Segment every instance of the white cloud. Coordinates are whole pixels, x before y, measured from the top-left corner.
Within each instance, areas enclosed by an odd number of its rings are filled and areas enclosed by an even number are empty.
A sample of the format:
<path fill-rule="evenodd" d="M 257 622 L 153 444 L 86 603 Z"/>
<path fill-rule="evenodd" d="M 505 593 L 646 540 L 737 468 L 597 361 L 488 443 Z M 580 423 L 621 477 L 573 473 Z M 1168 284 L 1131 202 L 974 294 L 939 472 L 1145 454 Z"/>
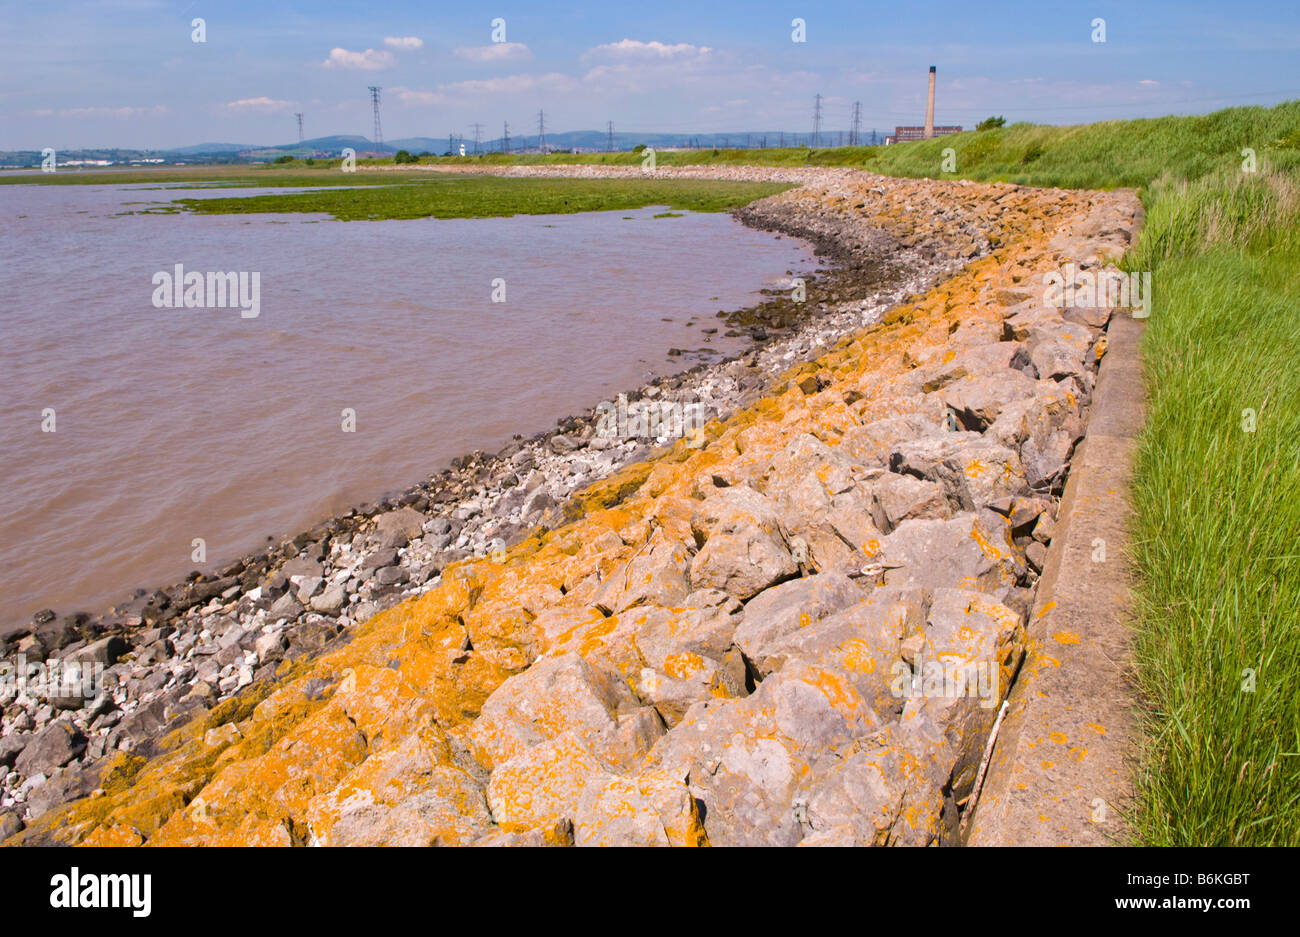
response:
<path fill-rule="evenodd" d="M 414 90 L 404 87 L 395 87 L 388 90 L 388 94 L 395 97 L 404 104 L 411 104 L 419 106 L 426 106 L 443 103 L 446 97 L 439 91 L 422 91 Z"/>
<path fill-rule="evenodd" d="M 406 37 L 385 37 L 384 42 L 388 47 L 404 50 L 412 50 L 422 48 L 424 44 L 421 38 L 411 36 Z"/>
<path fill-rule="evenodd" d="M 713 52 L 713 48 L 686 43 L 668 44 L 657 41 L 645 42 L 626 38 L 617 42 L 599 45 L 590 50 L 587 54 L 613 58 L 660 59 L 697 59 L 706 58 Z"/>
<path fill-rule="evenodd" d="M 535 90 L 560 91 L 574 90 L 579 83 L 571 77 L 560 73 L 547 73 L 541 75 L 521 74 L 489 79 L 460 81 L 447 86 L 447 90 L 465 93 L 516 93 Z"/>
<path fill-rule="evenodd" d="M 54 116 L 76 118 L 85 118 L 106 117 L 123 119 L 150 116 L 160 116 L 167 113 L 168 109 L 162 105 L 156 105 L 152 107 L 133 107 L 129 106 L 113 107 L 88 107 L 66 108 L 55 111 L 51 109 L 41 109 L 29 112 L 29 116 L 44 117 Z"/>
<path fill-rule="evenodd" d="M 1158 86 L 1159 82 L 1155 80 L 1145 79 L 1139 81 L 1138 84 L 1140 85 L 1149 87 Z"/>
<path fill-rule="evenodd" d="M 363 52 L 354 52 L 341 48 L 335 48 L 331 50 L 329 58 L 322 64 L 326 67 L 366 70 L 377 70 L 390 67 L 396 62 L 392 53 L 384 50 L 367 49 Z"/>
<path fill-rule="evenodd" d="M 453 53 L 459 58 L 475 62 L 491 62 L 528 60 L 533 57 L 531 50 L 524 43 L 512 42 L 502 42 L 481 46 L 457 48 Z"/>
<path fill-rule="evenodd" d="M 498 95 L 507 95 L 538 91 L 565 93 L 576 90 L 581 84 L 573 77 L 559 73 L 547 73 L 539 75 L 522 74 L 486 79 L 471 79 L 438 86 L 432 90 L 416 90 L 400 86 L 389 89 L 389 94 L 405 104 L 420 106 L 447 104 L 457 105 L 465 103 L 469 96 Z"/>
<path fill-rule="evenodd" d="M 243 99 L 226 103 L 225 108 L 230 111 L 244 113 L 264 113 L 268 114 L 289 111 L 294 105 L 290 101 L 271 99 L 264 96 L 253 98 Z"/>

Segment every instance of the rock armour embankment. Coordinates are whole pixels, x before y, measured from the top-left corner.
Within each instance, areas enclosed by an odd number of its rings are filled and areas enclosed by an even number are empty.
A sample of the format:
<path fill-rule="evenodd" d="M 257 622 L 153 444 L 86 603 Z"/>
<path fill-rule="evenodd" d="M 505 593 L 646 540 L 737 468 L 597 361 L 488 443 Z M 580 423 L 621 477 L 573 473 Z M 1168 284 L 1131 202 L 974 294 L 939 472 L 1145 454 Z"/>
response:
<path fill-rule="evenodd" d="M 561 506 L 574 521 L 531 535 L 502 555 L 446 565 L 412 598 L 352 627 L 350 643 L 285 664 L 136 754 L 103 752 L 93 795 L 43 815 L 23 835 L 27 842 L 333 844 L 390 843 L 767 844 L 952 842 L 974 785 L 988 730 L 1024 653 L 1026 619 L 1074 446 L 1081 439 L 1109 309 L 1044 309 L 1041 276 L 1071 263 L 1084 270 L 1125 249 L 1138 207 L 1133 196 L 889 179 L 848 170 L 728 170 L 709 174 L 751 179 L 784 172 L 803 186 L 751 207 L 751 220 L 820 230 L 854 254 L 885 236 L 935 263 L 966 268 L 826 350 L 788 348 L 762 365 L 794 364 L 757 398 L 709 424 L 702 447 L 683 442 L 580 489 Z M 390 534 L 418 554 L 429 522 L 416 503 L 301 549 L 331 563 Z M 898 678 L 936 665 L 992 675 L 992 696 L 899 691 Z M 552 448 L 592 449 L 581 433 Z"/>

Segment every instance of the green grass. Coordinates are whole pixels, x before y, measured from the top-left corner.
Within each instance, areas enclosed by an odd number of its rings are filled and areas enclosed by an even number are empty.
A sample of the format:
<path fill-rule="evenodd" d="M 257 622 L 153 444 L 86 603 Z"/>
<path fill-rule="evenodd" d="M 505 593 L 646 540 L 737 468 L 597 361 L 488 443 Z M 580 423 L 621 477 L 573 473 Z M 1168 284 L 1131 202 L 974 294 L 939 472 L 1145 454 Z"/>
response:
<path fill-rule="evenodd" d="M 1225 245 L 1163 261 L 1157 268 L 1154 306 L 1144 348 L 1151 406 L 1136 466 L 1134 550 L 1141 575 L 1136 675 L 1149 706 L 1134 825 L 1139 843 L 1162 845 L 1300 845 L 1300 408 L 1300 370 L 1294 361 L 1300 339 L 1300 250 L 1296 246 L 1264 252 Z M 1254 692 L 1242 691 L 1249 670 L 1255 674 Z M 1254 410 L 1255 432 L 1245 431 L 1247 410 Z"/>
<path fill-rule="evenodd" d="M 655 205 L 700 212 L 726 211 L 791 187 L 786 184 L 706 180 L 602 179 L 547 179 L 488 176 L 436 176 L 418 183 L 225 198 L 176 200 L 176 206 L 200 214 L 279 212 L 326 212 L 341 220 L 498 217 L 519 214 L 557 214 L 609 210 L 625 210 Z"/>
<path fill-rule="evenodd" d="M 1225 168 L 1192 181 L 1163 178 L 1148 190 L 1148 225 L 1125 266 L 1153 269 L 1154 306 L 1143 344 L 1150 406 L 1136 465 L 1134 551 L 1140 575 L 1135 674 L 1148 707 L 1133 826 L 1138 843 L 1158 845 L 1300 845 L 1300 372 L 1294 357 L 1300 342 L 1300 179 L 1266 165 L 1253 175 Z M 1253 673 L 1253 693 L 1244 690 Z"/>
<path fill-rule="evenodd" d="M 1255 107 L 1233 108 L 1198 117 L 1172 117 L 1060 127 L 1019 124 L 1000 129 L 966 133 L 885 148 L 871 167 L 885 173 L 912 176 L 962 178 L 1070 188 L 1144 187 L 1165 175 L 1195 179 L 1224 167 L 1241 165 L 1243 148 L 1255 149 L 1258 159 L 1269 157 L 1276 166 L 1300 168 L 1300 155 L 1293 141 L 1300 128 L 1300 100 L 1269 109 Z M 957 173 L 942 173 L 943 150 L 950 147 L 955 151 Z"/>

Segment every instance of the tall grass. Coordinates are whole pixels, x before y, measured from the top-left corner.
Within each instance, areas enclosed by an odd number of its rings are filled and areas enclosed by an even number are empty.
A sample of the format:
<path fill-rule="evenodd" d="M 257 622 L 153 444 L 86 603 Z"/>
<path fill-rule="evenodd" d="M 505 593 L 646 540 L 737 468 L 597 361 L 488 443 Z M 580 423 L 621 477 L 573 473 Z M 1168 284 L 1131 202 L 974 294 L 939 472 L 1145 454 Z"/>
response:
<path fill-rule="evenodd" d="M 1124 260 L 1127 268 L 1153 270 L 1154 304 L 1143 347 L 1150 408 L 1136 463 L 1134 553 L 1139 576 L 1134 672 L 1143 697 L 1145 730 L 1135 776 L 1136 800 L 1131 827 L 1136 842 L 1151 845 L 1300 845 L 1300 369 L 1294 360 L 1300 343 L 1300 179 L 1285 140 L 1251 173 L 1234 157 L 1189 179 L 1166 170 L 1144 191 L 1147 219 L 1140 241 Z"/>
<path fill-rule="evenodd" d="M 1266 163 L 1250 174 L 1239 169 L 1220 169 L 1192 181 L 1166 173 L 1150 187 L 1146 198 L 1147 216 L 1141 240 L 1125 259 L 1130 269 L 1149 269 L 1166 259 L 1190 256 L 1217 246 L 1235 246 L 1252 250 L 1263 250 L 1295 240 L 1300 223 L 1300 175 Z"/>
<path fill-rule="evenodd" d="M 1212 231 L 1221 243 L 1200 252 L 1185 251 L 1157 265 L 1155 299 L 1144 345 L 1150 406 L 1136 467 L 1134 549 L 1140 576 L 1135 672 L 1147 706 L 1133 827 L 1140 843 L 1167 845 L 1300 845 L 1300 372 L 1300 241 L 1293 226 L 1291 245 L 1250 249 L 1226 243 L 1222 228 Z M 1192 187 L 1178 186 L 1165 195 L 1171 217 L 1184 213 Z"/>
<path fill-rule="evenodd" d="M 1073 188 L 1145 187 L 1163 176 L 1196 179 L 1220 169 L 1241 165 L 1243 148 L 1254 150 L 1260 159 L 1268 153 L 1279 167 L 1300 167 L 1300 155 L 1292 141 L 1300 129 L 1300 100 L 1269 108 L 1251 107 L 1233 108 L 1198 117 L 1172 117 L 1061 127 L 1018 124 L 1002 129 L 966 133 L 884 148 L 874 163 L 879 171 L 912 176 L 941 177 L 955 175 L 970 179 Z M 943 173 L 943 150 L 950 147 L 955 151 L 956 174 Z"/>

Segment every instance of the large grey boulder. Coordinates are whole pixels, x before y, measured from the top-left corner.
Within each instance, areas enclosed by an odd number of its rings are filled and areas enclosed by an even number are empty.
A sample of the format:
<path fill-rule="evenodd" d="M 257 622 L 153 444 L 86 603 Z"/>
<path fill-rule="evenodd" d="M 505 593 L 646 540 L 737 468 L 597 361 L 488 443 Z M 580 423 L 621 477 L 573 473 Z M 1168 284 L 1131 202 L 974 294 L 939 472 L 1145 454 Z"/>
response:
<path fill-rule="evenodd" d="M 101 762 L 92 766 L 84 766 L 80 764 L 72 764 L 57 770 L 42 784 L 33 789 L 27 798 L 27 805 L 32 819 L 56 807 L 75 799 L 88 795 L 98 787 L 104 764 Z"/>
<path fill-rule="evenodd" d="M 418 537 L 422 534 L 424 525 L 428 519 L 425 515 L 409 507 L 404 507 L 381 515 L 376 518 L 376 528 L 382 538 L 397 537 L 409 541 Z"/>
<path fill-rule="evenodd" d="M 946 405 L 953 413 L 960 425 L 967 430 L 982 431 L 996 420 L 1000 413 L 1009 403 L 1031 395 L 1034 391 L 1035 381 L 1021 372 L 1009 367 L 1005 367 L 996 372 L 967 377 L 953 383 L 940 392 Z"/>
<path fill-rule="evenodd" d="M 634 606 L 651 604 L 669 606 L 679 605 L 692 590 L 690 578 L 691 558 L 685 544 L 660 539 L 647 551 L 634 557 L 613 571 L 601 584 L 591 603 L 609 614 L 617 613 Z"/>
<path fill-rule="evenodd" d="M 574 652 L 556 657 L 543 657 L 525 671 L 507 679 L 488 699 L 469 733 L 475 756 L 485 768 L 493 769 L 560 735 L 570 733 L 586 750 L 612 768 L 636 763 L 665 731 L 654 710 L 643 706 L 620 674 L 595 666 Z M 627 719 L 644 709 L 654 718 L 648 721 Z"/>
<path fill-rule="evenodd" d="M 759 673 L 765 675 L 773 670 L 768 661 L 768 649 L 775 642 L 786 635 L 804 628 L 844 608 L 866 600 L 868 594 L 851 579 L 839 572 L 829 571 L 777 585 L 756 596 L 745 607 L 743 618 L 735 633 L 735 643 Z"/>
<path fill-rule="evenodd" d="M 963 511 L 975 511 L 1007 495 L 1029 494 L 1029 489 L 1022 464 L 1016 452 L 987 439 L 981 439 L 970 443 L 945 458 L 935 469 L 937 480 L 942 483 L 951 503 Z"/>
<path fill-rule="evenodd" d="M 8 769 L 12 767 L 18 755 L 22 752 L 31 736 L 25 734 L 12 734 L 0 738 L 0 768 Z"/>
<path fill-rule="evenodd" d="M 22 777 L 31 777 L 38 774 L 50 775 L 57 769 L 79 757 L 86 748 L 86 738 L 65 718 L 60 718 L 33 735 L 14 762 L 14 768 Z"/>
<path fill-rule="evenodd" d="M 127 652 L 129 645 L 120 635 L 110 635 L 85 646 L 69 655 L 70 660 L 94 664 L 98 663 L 108 667 L 116 663 L 121 656 Z"/>
<path fill-rule="evenodd" d="M 884 533 L 888 534 L 904 521 L 923 518 L 946 519 L 952 516 L 944 485 L 939 482 L 890 472 L 875 480 L 872 486 L 872 515 L 875 525 Z"/>
<path fill-rule="evenodd" d="M 1013 587 L 1025 571 L 1023 554 L 1012 544 L 1006 523 L 996 526 L 976 515 L 965 514 L 950 520 L 907 520 L 882 541 L 877 559 L 886 585 L 911 585 L 931 590 L 959 586 L 994 593 Z"/>
<path fill-rule="evenodd" d="M 864 600 L 848 606 L 820 620 L 772 639 L 755 651 L 761 658 L 760 672 L 778 671 L 792 659 L 817 660 L 829 653 L 839 653 L 838 665 L 878 671 L 886 680 L 891 676 L 894 662 L 899 660 L 906 642 L 923 631 L 925 623 L 925 596 L 922 589 L 912 587 L 880 587 L 869 592 Z M 893 701 L 874 699 L 883 709 L 892 710 L 897 708 Z"/>
<path fill-rule="evenodd" d="M 867 467 L 883 467 L 887 465 L 891 451 L 900 444 L 940 432 L 942 424 L 942 407 L 936 400 L 936 411 L 932 420 L 922 415 L 913 414 L 884 418 L 865 425 L 849 427 L 840 438 L 840 449 L 856 461 Z"/>
<path fill-rule="evenodd" d="M 797 573 L 798 567 L 790 552 L 774 503 L 746 486 L 735 486 L 719 490 L 704 501 L 693 518 L 692 525 L 697 537 L 705 537 L 704 544 L 691 562 L 690 583 L 693 589 L 716 588 L 744 601 L 772 585 Z"/>
<path fill-rule="evenodd" d="M 900 474 L 909 474 L 922 479 L 938 480 L 938 469 L 944 460 L 957 453 L 967 446 L 983 439 L 979 433 L 970 431 L 940 432 L 921 438 L 909 440 L 896 445 L 890 452 L 888 463 L 891 471 Z"/>

